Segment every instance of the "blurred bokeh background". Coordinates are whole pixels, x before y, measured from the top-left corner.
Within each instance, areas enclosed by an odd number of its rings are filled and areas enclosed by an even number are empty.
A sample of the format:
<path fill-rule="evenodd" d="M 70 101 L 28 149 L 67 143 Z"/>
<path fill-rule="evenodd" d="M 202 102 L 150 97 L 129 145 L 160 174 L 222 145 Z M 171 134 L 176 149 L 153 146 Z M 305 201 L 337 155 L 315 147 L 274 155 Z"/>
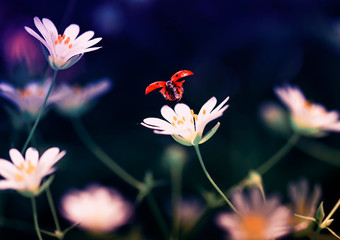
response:
<path fill-rule="evenodd" d="M 153 192 L 165 216 L 170 199 L 170 188 L 169 172 L 164 163 L 163 155 L 167 148 L 175 143 L 171 137 L 152 134 L 151 130 L 141 127 L 140 122 L 147 117 L 160 117 L 160 108 L 165 104 L 175 106 L 155 91 L 146 96 L 144 92 L 147 85 L 155 81 L 167 80 L 176 72 L 183 69 L 192 70 L 195 75 L 188 78 L 184 85 L 184 95 L 181 101 L 197 111 L 213 95 L 220 101 L 230 95 L 229 108 L 220 120 L 221 127 L 211 140 L 201 146 L 201 153 L 212 176 L 222 189 L 227 189 L 243 178 L 249 170 L 260 165 L 279 149 L 286 141 L 285 137 L 267 128 L 260 117 L 259 106 L 267 100 L 278 101 L 272 88 L 287 83 L 298 85 L 310 100 L 324 104 L 329 109 L 340 109 L 340 0 L 244 0 L 240 1 L 220 0 L 209 1 L 199 0 L 177 1 L 160 0 L 34 1 L 13 0 L 9 1 L 0 0 L 0 80 L 19 86 L 52 74 L 42 53 L 40 43 L 24 30 L 24 25 L 34 29 L 33 16 L 50 18 L 61 32 L 71 23 L 79 24 L 81 31 L 95 30 L 95 37 L 103 37 L 100 50 L 86 54 L 78 63 L 69 69 L 59 72 L 57 81 L 80 85 L 106 77 L 112 79 L 113 89 L 100 99 L 93 109 L 81 119 L 96 142 L 126 170 L 141 181 L 147 171 L 152 171 L 155 178 L 164 180 L 164 184 Z M 131 201 L 135 200 L 137 191 L 112 173 L 89 152 L 80 141 L 69 120 L 50 110 L 39 124 L 36 136 L 37 148 L 42 151 L 55 145 L 68 151 L 66 157 L 60 161 L 51 189 L 58 208 L 62 194 L 73 188 L 82 188 L 91 183 L 98 183 L 115 188 Z M 325 209 L 329 211 L 339 198 L 340 186 L 339 167 L 308 155 L 298 149 L 293 149 L 282 161 L 262 178 L 267 194 L 279 194 L 283 201 L 287 203 L 287 183 L 303 177 L 322 186 Z M 0 217 L 27 222 L 27 226 L 21 223 L 6 224 L 0 225 L 0 239 L 37 239 L 33 228 L 30 201 L 14 192 L 0 192 Z M 204 203 L 200 190 L 214 190 L 202 172 L 193 148 L 183 147 L 187 157 L 183 178 L 183 194 L 199 199 Z M 12 147 L 21 148 L 27 136 L 27 129 L 14 129 L 5 108 L 11 105 L 2 99 L 0 105 L 0 158 L 9 159 L 8 150 Z M 147 204 L 143 201 L 136 209 L 134 218 L 130 224 L 119 230 L 123 235 L 135 229 L 143 233 L 144 239 L 162 239 L 161 234 Z M 224 239 L 223 231 L 215 225 L 216 212 L 229 210 L 226 206 L 210 212 L 201 226 L 200 233 L 195 239 Z M 54 226 L 45 195 L 38 197 L 39 222 L 42 228 L 50 230 Z M 340 151 L 340 134 L 332 133 L 326 137 L 314 140 Z M 75 229 L 66 239 L 96 239 Z M 66 227 L 70 224 L 60 216 L 62 227 Z M 336 213 L 334 222 L 339 226 L 340 214 Z M 339 163 L 339 155 L 334 156 Z"/>

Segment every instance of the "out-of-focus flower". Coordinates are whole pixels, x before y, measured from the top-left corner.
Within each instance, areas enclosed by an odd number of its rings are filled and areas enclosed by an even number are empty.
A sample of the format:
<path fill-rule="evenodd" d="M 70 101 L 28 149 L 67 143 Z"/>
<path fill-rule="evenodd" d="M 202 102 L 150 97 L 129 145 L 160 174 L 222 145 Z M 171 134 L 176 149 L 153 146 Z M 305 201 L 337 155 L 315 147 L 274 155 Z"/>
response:
<path fill-rule="evenodd" d="M 277 132 L 284 133 L 290 131 L 289 121 L 287 115 L 287 114 L 283 108 L 276 103 L 272 102 L 266 102 L 262 104 L 261 104 L 259 108 L 259 112 L 261 119 L 268 128 Z"/>
<path fill-rule="evenodd" d="M 240 215 L 233 213 L 222 213 L 217 218 L 217 223 L 223 228 L 230 233 L 231 239 L 236 240 L 269 240 L 281 237 L 289 233 L 291 229 L 289 221 L 291 218 L 291 213 L 289 209 L 281 204 L 276 196 L 269 198 L 264 201 L 259 190 L 257 189 L 252 189 L 248 197 L 237 190 L 232 196 L 233 202 Z"/>
<path fill-rule="evenodd" d="M 0 83 L 0 95 L 8 100 L 18 107 L 19 110 L 30 120 L 35 119 L 41 109 L 42 106 L 48 91 L 51 84 L 51 79 L 47 79 L 46 81 L 41 84 L 36 82 L 32 82 L 26 85 L 24 89 L 18 89 L 9 84 L 4 82 Z M 46 107 L 47 106 L 53 103 L 59 99 L 63 97 L 63 92 L 57 92 L 52 90 L 52 91 L 46 103 Z"/>
<path fill-rule="evenodd" d="M 162 115 L 167 121 L 157 118 L 145 118 L 141 124 L 142 125 L 149 128 L 154 129 L 154 133 L 159 134 L 170 135 L 178 142 L 184 145 L 189 146 L 194 146 L 205 142 L 212 137 L 219 127 L 220 123 L 218 123 L 206 134 L 202 137 L 205 126 L 211 121 L 221 116 L 222 116 L 223 112 L 227 109 L 229 105 L 224 106 L 227 101 L 228 101 L 229 97 L 228 97 L 220 104 L 214 109 L 217 102 L 216 98 L 212 96 L 202 107 L 197 116 L 187 105 L 182 103 L 178 103 L 173 109 L 166 105 L 162 107 L 161 112 Z"/>
<path fill-rule="evenodd" d="M 291 200 L 292 207 L 292 211 L 296 214 L 302 215 L 308 217 L 315 217 L 316 210 L 320 201 L 321 193 L 321 189 L 319 185 L 316 185 L 312 193 L 309 193 L 309 185 L 306 179 L 302 179 L 301 181 L 295 182 L 290 183 L 288 189 L 289 196 Z M 292 222 L 294 226 L 294 231 L 299 231 L 304 229 L 308 227 L 311 222 L 301 218 L 293 217 Z"/>
<path fill-rule="evenodd" d="M 52 173 L 56 170 L 54 164 L 60 160 L 66 153 L 65 151 L 60 151 L 60 149 L 56 147 L 51 148 L 45 151 L 39 159 L 39 154 L 37 150 L 31 147 L 26 150 L 25 159 L 22 155 L 17 149 L 10 149 L 9 153 L 12 163 L 4 159 L 0 159 L 0 175 L 6 179 L 0 180 L 0 190 L 10 189 L 14 189 L 19 191 L 26 192 L 30 193 L 34 195 L 38 193 L 42 179 L 46 176 Z"/>
<path fill-rule="evenodd" d="M 84 190 L 75 190 L 71 191 L 62 198 L 61 205 L 63 216 L 71 222 L 75 224 L 79 223 L 79 227 L 85 230 L 98 233 L 103 233 L 112 231 L 127 223 L 127 221 L 131 218 L 133 211 L 133 206 L 123 198 L 118 192 L 113 189 L 97 185 L 91 185 Z"/>
<path fill-rule="evenodd" d="M 41 71 L 43 66 L 44 60 L 41 54 L 41 49 L 34 44 L 34 40 L 28 36 L 26 32 L 20 26 L 20 30 L 16 29 L 13 30 L 13 25 L 5 34 L 6 38 L 4 40 L 4 48 L 3 50 L 5 54 L 6 60 L 11 70 L 19 64 L 24 64 L 30 75 L 35 74 Z"/>
<path fill-rule="evenodd" d="M 282 101 L 289 109 L 291 113 L 291 120 L 292 128 L 297 132 L 303 135 L 311 136 L 316 137 L 320 137 L 325 135 L 327 131 L 335 131 L 339 132 L 340 128 L 339 113 L 333 110 L 328 112 L 322 105 L 309 102 L 305 97 L 299 88 L 288 85 L 284 87 L 279 87 L 275 88 L 275 92 Z"/>
<path fill-rule="evenodd" d="M 77 37 L 79 33 L 80 29 L 78 25 L 72 24 L 66 28 L 63 35 L 58 34 L 58 32 L 53 22 L 47 18 L 43 18 L 42 21 L 37 17 L 34 17 L 34 23 L 36 27 L 39 31 L 42 37 L 29 27 L 25 27 L 26 31 L 41 42 L 45 46 L 49 53 L 47 59 L 51 67 L 56 70 L 67 69 L 73 65 L 82 57 L 84 53 L 96 50 L 101 47 L 90 47 L 98 43 L 102 38 L 97 38 L 90 40 L 94 35 L 94 31 L 88 31 Z"/>
<path fill-rule="evenodd" d="M 177 211 L 178 217 L 179 215 L 180 222 L 184 229 L 190 228 L 198 219 L 203 213 L 204 208 L 202 203 L 199 200 L 191 198 L 185 198 L 180 201 L 178 205 Z"/>
<path fill-rule="evenodd" d="M 101 96 L 106 93 L 111 89 L 112 85 L 110 79 L 104 78 L 95 83 L 92 83 L 82 88 L 77 86 L 72 88 L 70 85 L 64 84 L 58 87 L 57 92 L 62 93 L 63 97 L 61 98 L 55 103 L 58 111 L 64 115 L 69 116 L 78 116 L 86 112 L 93 104 L 93 100 Z"/>

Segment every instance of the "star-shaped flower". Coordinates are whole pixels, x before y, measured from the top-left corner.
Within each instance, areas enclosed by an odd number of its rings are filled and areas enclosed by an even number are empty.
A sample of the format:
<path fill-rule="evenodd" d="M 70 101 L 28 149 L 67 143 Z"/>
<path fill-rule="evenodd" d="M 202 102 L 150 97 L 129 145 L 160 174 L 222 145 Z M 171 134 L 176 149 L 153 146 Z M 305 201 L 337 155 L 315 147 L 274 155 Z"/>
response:
<path fill-rule="evenodd" d="M 91 47 L 99 42 L 103 38 L 95 38 L 90 40 L 94 35 L 94 31 L 88 31 L 77 37 L 79 33 L 80 29 L 78 25 L 72 24 L 67 27 L 62 35 L 58 33 L 57 29 L 51 20 L 43 17 L 42 22 L 38 17 L 34 17 L 34 23 L 37 28 L 42 36 L 42 37 L 29 27 L 25 27 L 26 31 L 37 39 L 45 46 L 48 51 L 49 55 L 48 54 L 47 59 L 51 67 L 56 70 L 66 69 L 70 67 L 78 61 L 82 57 L 84 53 L 96 50 L 101 47 Z"/>
<path fill-rule="evenodd" d="M 58 111 L 64 115 L 69 116 L 78 116 L 84 113 L 94 104 L 93 100 L 100 97 L 111 89 L 112 84 L 110 80 L 105 78 L 95 83 L 91 83 L 84 87 L 79 87 L 77 86 L 73 87 L 67 84 L 63 84 L 57 88 L 57 92 L 63 93 L 63 97 L 56 101 L 56 107 Z"/>
<path fill-rule="evenodd" d="M 36 82 L 32 82 L 28 84 L 22 89 L 16 88 L 8 83 L 4 82 L 0 83 L 0 96 L 1 96 L 7 99 L 15 105 L 16 105 L 19 110 L 27 116 L 30 120 L 35 119 L 39 112 L 42 106 L 48 91 L 51 84 L 51 79 L 47 79 L 45 82 L 41 83 Z M 46 106 L 51 104 L 63 97 L 63 92 L 58 91 L 58 92 L 52 90 L 52 91 L 47 101 Z"/>
<path fill-rule="evenodd" d="M 112 231 L 127 223 L 131 217 L 133 212 L 132 204 L 125 200 L 116 190 L 98 185 L 91 185 L 84 190 L 73 190 L 64 196 L 61 202 L 62 213 L 66 219 L 75 224 L 79 224 L 79 227 L 86 230 L 97 233 L 104 233 Z"/>
<path fill-rule="evenodd" d="M 170 135 L 178 142 L 184 145 L 189 146 L 194 146 L 205 142 L 212 137 L 219 127 L 220 123 L 218 123 L 206 134 L 202 137 L 205 126 L 210 122 L 221 116 L 222 116 L 223 112 L 227 109 L 229 105 L 225 105 L 229 98 L 228 97 L 220 104 L 214 109 L 217 102 L 216 98 L 212 97 L 203 105 L 198 114 L 194 114 L 193 110 L 190 109 L 187 105 L 182 103 L 178 103 L 173 109 L 166 105 L 162 107 L 161 112 L 162 116 L 166 119 L 166 121 L 158 118 L 145 118 L 141 124 L 142 125 L 149 128 L 154 129 L 154 133 L 159 134 Z"/>
<path fill-rule="evenodd" d="M 291 120 L 292 128 L 297 132 L 303 135 L 311 136 L 316 137 L 324 136 L 327 131 L 334 131 L 339 132 L 340 128 L 339 113 L 336 111 L 327 111 L 323 106 L 319 104 L 313 103 L 307 100 L 299 88 L 288 85 L 284 87 L 278 87 L 275 89 L 275 93 L 288 108 L 291 114 Z"/>
<path fill-rule="evenodd" d="M 10 149 L 9 153 L 12 163 L 9 161 L 4 159 L 0 159 L 0 175 L 6 179 L 0 180 L 0 190 L 10 189 L 14 189 L 19 191 L 32 193 L 33 195 L 38 193 L 42 179 L 46 176 L 54 172 L 56 169 L 53 167 L 55 163 L 59 161 L 66 153 L 65 151 L 61 151 L 56 147 L 51 148 L 45 151 L 43 155 L 39 159 L 39 154 L 37 150 L 31 147 L 26 150 L 25 157 L 16 149 Z"/>

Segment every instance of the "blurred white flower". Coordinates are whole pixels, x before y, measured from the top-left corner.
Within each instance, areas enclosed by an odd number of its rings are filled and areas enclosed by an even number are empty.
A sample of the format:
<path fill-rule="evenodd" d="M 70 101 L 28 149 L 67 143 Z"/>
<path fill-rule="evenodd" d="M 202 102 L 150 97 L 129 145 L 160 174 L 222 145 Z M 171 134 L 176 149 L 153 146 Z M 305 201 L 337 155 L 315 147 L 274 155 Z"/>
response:
<path fill-rule="evenodd" d="M 133 206 L 123 198 L 118 192 L 113 189 L 97 185 L 91 185 L 84 190 L 75 190 L 71 191 L 62 198 L 61 205 L 62 215 L 71 222 L 75 224 L 79 223 L 79 227 L 85 230 L 98 233 L 103 233 L 112 231 L 127 223 L 127 221 L 131 218 L 133 211 Z"/>
<path fill-rule="evenodd" d="M 289 222 L 292 216 L 289 208 L 281 205 L 277 197 L 268 198 L 265 202 L 260 192 L 256 187 L 250 191 L 249 197 L 237 191 L 232 196 L 232 201 L 240 215 L 233 213 L 222 213 L 217 218 L 217 223 L 228 232 L 233 240 L 272 240 L 283 236 L 289 233 L 291 229 L 291 226 Z"/>
<path fill-rule="evenodd" d="M 78 116 L 86 112 L 93 104 L 93 100 L 100 97 L 111 89 L 112 85 L 111 80 L 107 78 L 104 78 L 95 83 L 91 83 L 84 87 L 71 87 L 70 85 L 64 84 L 60 85 L 57 89 L 57 92 L 63 93 L 63 97 L 56 101 L 56 106 L 58 111 L 64 115 L 69 116 Z"/>
<path fill-rule="evenodd" d="M 30 120 L 34 120 L 40 111 L 48 91 L 51 84 L 51 79 L 47 79 L 45 82 L 41 83 L 36 82 L 32 82 L 26 85 L 24 89 L 19 89 L 14 87 L 8 83 L 4 82 L 0 83 L 0 95 L 8 100 L 17 106 L 19 110 L 27 116 Z M 57 92 L 52 90 L 52 91 L 46 103 L 46 107 L 47 106 L 53 103 L 63 97 L 63 92 Z"/>
<path fill-rule="evenodd" d="M 327 131 L 335 131 L 339 132 L 340 128 L 339 113 L 333 110 L 328 112 L 322 105 L 309 102 L 305 97 L 299 88 L 288 85 L 284 87 L 279 87 L 275 88 L 275 92 L 281 100 L 289 109 L 291 113 L 291 121 L 293 129 L 297 132 L 304 135 L 317 137 L 324 136 Z"/>
<path fill-rule="evenodd" d="M 286 111 L 278 104 L 274 102 L 269 101 L 261 104 L 259 108 L 259 112 L 261 119 L 268 128 L 274 131 L 282 133 L 285 133 L 290 131 L 290 126 L 288 117 Z"/>
<path fill-rule="evenodd" d="M 33 195 L 38 193 L 41 182 L 44 177 L 54 172 L 56 169 L 53 167 L 55 163 L 59 161 L 66 153 L 65 151 L 61 151 L 56 147 L 51 148 L 45 151 L 43 155 L 39 159 L 39 154 L 37 150 L 31 147 L 26 150 L 25 159 L 22 155 L 17 149 L 10 149 L 9 153 L 12 163 L 9 161 L 4 159 L 0 159 L 0 175 L 4 177 L 5 179 L 0 180 L 0 190 L 10 189 L 14 189 L 19 191 L 28 192 L 32 193 Z"/>
<path fill-rule="evenodd" d="M 178 142 L 184 145 L 188 146 L 197 145 L 203 143 L 212 137 L 219 127 L 220 123 L 218 123 L 206 134 L 202 137 L 205 126 L 211 121 L 221 116 L 222 116 L 223 112 L 227 109 L 229 105 L 224 106 L 227 101 L 228 101 L 229 97 L 228 97 L 220 104 L 214 109 L 217 102 L 216 98 L 213 97 L 204 104 L 200 110 L 198 115 L 193 112 L 187 105 L 182 103 L 178 103 L 173 109 L 166 105 L 162 107 L 161 112 L 162 115 L 167 121 L 157 118 L 145 118 L 141 124 L 142 125 L 149 128 L 154 129 L 154 133 L 159 134 L 170 135 Z"/>
<path fill-rule="evenodd" d="M 293 213 L 308 217 L 314 217 L 318 206 L 320 202 L 321 192 L 321 188 L 319 185 L 315 185 L 314 189 L 312 193 L 309 192 L 309 185 L 307 179 L 302 179 L 299 181 L 290 183 L 288 187 L 288 191 L 292 206 L 291 206 Z M 304 229 L 308 227 L 311 222 L 307 220 L 297 217 L 293 217 L 292 222 L 294 226 L 294 230 L 299 231 Z"/>
<path fill-rule="evenodd" d="M 49 53 L 47 59 L 51 67 L 56 70 L 66 69 L 70 67 L 78 61 L 82 57 L 84 53 L 96 50 L 102 47 L 90 47 L 98 43 L 102 38 L 97 38 L 90 40 L 94 35 L 94 31 L 88 31 L 77 37 L 79 33 L 80 29 L 78 25 L 74 24 L 69 25 L 65 30 L 63 35 L 59 34 L 55 26 L 52 21 L 46 18 L 42 18 L 42 22 L 38 17 L 34 17 L 34 23 L 36 27 L 39 31 L 42 37 L 29 27 L 25 27 L 26 31 L 41 42 L 45 46 Z"/>

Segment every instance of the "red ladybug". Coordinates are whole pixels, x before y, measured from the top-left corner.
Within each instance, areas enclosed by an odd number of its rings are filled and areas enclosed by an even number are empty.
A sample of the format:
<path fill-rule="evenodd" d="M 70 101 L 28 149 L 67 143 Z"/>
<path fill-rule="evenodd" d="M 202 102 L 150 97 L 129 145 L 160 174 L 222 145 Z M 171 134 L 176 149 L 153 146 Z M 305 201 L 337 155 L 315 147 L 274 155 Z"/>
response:
<path fill-rule="evenodd" d="M 172 101 L 179 101 L 182 97 L 184 91 L 183 86 L 182 86 L 185 81 L 185 80 L 178 82 L 177 81 L 182 78 L 193 74 L 194 73 L 188 70 L 181 70 L 176 73 L 172 76 L 170 80 L 166 81 L 158 81 L 150 84 L 146 89 L 145 94 L 147 94 L 152 91 L 158 88 L 162 88 L 159 92 L 162 94 L 165 99 Z"/>

